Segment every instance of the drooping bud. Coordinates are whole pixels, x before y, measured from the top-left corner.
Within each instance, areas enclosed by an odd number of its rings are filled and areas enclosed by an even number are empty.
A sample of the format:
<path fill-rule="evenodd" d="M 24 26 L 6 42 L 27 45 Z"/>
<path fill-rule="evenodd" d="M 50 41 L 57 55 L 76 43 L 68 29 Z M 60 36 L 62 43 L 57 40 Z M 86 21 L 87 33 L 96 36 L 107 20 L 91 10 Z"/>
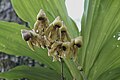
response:
<path fill-rule="evenodd" d="M 82 39 L 82 36 L 78 36 L 80 37 L 77 37 L 71 40 L 71 42 L 73 46 L 73 53 L 74 61 L 78 60 L 77 59 L 77 55 L 78 49 L 79 48 L 83 45 Z"/>
<path fill-rule="evenodd" d="M 41 39 L 38 35 L 38 34 L 35 33 L 34 30 L 27 30 L 23 29 L 22 31 L 21 29 L 21 33 L 24 40 L 28 42 L 27 43 L 30 48 L 30 49 L 34 50 L 34 46 L 38 46 L 41 47 L 40 42 L 41 44 Z"/>
<path fill-rule="evenodd" d="M 30 32 L 30 30 L 28 30 L 22 29 L 21 32 L 23 40 L 28 41 L 32 36 Z"/>
<path fill-rule="evenodd" d="M 62 26 L 62 22 L 59 16 L 56 18 L 55 19 L 53 22 L 53 26 L 59 28 Z"/>
<path fill-rule="evenodd" d="M 48 54 L 49 56 L 54 55 L 56 55 L 53 53 L 56 53 L 58 49 L 56 49 L 60 47 L 58 46 L 61 46 L 62 43 L 60 42 L 54 42 L 51 46 L 49 50 L 48 48 Z"/>
<path fill-rule="evenodd" d="M 74 43 L 79 49 L 81 47 L 83 43 L 82 40 L 82 36 L 78 36 L 80 37 L 75 38 L 75 43 Z"/>
<path fill-rule="evenodd" d="M 46 38 L 47 37 L 50 42 L 59 41 L 60 40 L 60 36 L 59 29 L 62 25 L 62 20 L 61 22 L 60 17 L 57 17 L 49 26 L 46 30 L 45 33 Z"/>
<path fill-rule="evenodd" d="M 64 57 L 69 58 L 71 55 L 72 51 L 71 50 L 71 45 L 72 47 L 71 42 L 63 42 L 62 45 L 62 52 L 63 50 L 62 57 Z"/>
<path fill-rule="evenodd" d="M 60 40 L 64 42 L 67 41 L 71 41 L 71 39 L 69 33 L 68 34 L 67 28 L 63 22 L 61 29 L 60 27 L 59 31 L 60 35 Z"/>
<path fill-rule="evenodd" d="M 38 14 L 37 16 L 37 20 L 34 25 L 34 29 L 37 34 L 44 35 L 44 33 L 46 29 L 49 25 L 49 21 L 44 11 L 41 9 Z"/>
<path fill-rule="evenodd" d="M 38 14 L 37 16 L 37 20 L 44 21 L 46 19 L 46 15 L 44 11 L 41 9 Z"/>

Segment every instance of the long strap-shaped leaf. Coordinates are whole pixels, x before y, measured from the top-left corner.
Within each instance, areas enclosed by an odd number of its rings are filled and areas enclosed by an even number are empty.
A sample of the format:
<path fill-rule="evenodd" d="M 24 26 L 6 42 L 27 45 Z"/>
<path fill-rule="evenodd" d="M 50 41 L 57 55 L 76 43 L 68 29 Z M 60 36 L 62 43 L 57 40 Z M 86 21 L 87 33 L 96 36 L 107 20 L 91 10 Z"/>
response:
<path fill-rule="evenodd" d="M 116 33 L 116 36 L 115 38 L 111 37 L 107 43 L 106 41 L 106 43 L 99 53 L 99 54 L 96 58 L 92 67 L 89 72 L 89 76 L 88 77 L 92 78 L 94 80 L 100 76 L 102 74 L 108 70 L 114 69 L 118 67 L 120 67 L 120 49 L 119 44 L 120 46 L 120 41 L 118 39 L 118 33 Z M 119 29 L 116 31 L 120 30 L 120 27 Z M 113 35 L 114 37 L 115 35 L 115 34 Z M 114 78 L 114 75 L 113 76 Z"/>
<path fill-rule="evenodd" d="M 47 68 L 39 67 L 33 67 L 23 66 L 19 66 L 15 68 L 14 68 L 7 72 L 0 73 L 0 78 L 4 78 L 10 80 L 15 80 L 23 78 L 26 78 L 30 80 L 60 80 L 61 78 L 59 74 L 55 74 L 57 73 L 53 70 L 51 70 Z"/>
<path fill-rule="evenodd" d="M 84 44 L 82 49 L 81 60 L 82 65 L 89 80 L 94 80 L 102 73 L 106 70 L 110 69 L 112 65 L 112 68 L 115 68 L 120 66 L 116 64 L 119 64 L 120 60 L 118 56 L 120 56 L 120 47 L 115 47 L 118 46 L 119 46 L 120 41 L 116 41 L 118 40 L 112 37 L 119 32 L 120 18 L 120 1 L 118 0 L 85 0 L 85 9 L 82 20 L 82 30 L 83 40 Z M 113 46 L 115 46 L 114 48 L 113 50 Z M 108 56 L 109 54 L 109 58 Z"/>
<path fill-rule="evenodd" d="M 23 40 L 22 41 L 21 32 L 20 33 L 21 29 L 24 29 L 25 27 L 14 23 L 4 22 L 1 21 L 0 24 L 0 51 L 5 52 L 9 54 L 15 55 L 28 56 L 34 58 L 39 61 L 42 61 L 49 65 L 51 65 L 52 68 L 52 63 L 54 67 L 54 64 L 56 64 L 56 68 L 58 66 L 60 69 L 58 62 L 57 64 L 52 62 L 50 61 L 53 59 L 49 59 L 51 58 L 47 56 L 47 52 L 46 50 L 38 49 L 36 47 L 36 51 L 34 51 L 30 50 L 28 46 L 27 47 L 27 43 Z"/>
<path fill-rule="evenodd" d="M 110 70 L 107 71 L 101 75 L 100 74 L 100 78 L 99 76 L 96 80 L 119 80 L 120 78 L 120 67 Z"/>

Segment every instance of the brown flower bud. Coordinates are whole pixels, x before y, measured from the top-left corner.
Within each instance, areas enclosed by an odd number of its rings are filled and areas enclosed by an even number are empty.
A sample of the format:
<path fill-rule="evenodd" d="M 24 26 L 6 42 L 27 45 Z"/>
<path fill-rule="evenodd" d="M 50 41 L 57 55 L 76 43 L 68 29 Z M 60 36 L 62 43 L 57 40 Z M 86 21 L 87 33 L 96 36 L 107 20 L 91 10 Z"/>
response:
<path fill-rule="evenodd" d="M 46 15 L 42 9 L 41 9 L 37 16 L 37 20 L 34 25 L 34 31 L 40 35 L 44 35 L 44 33 L 46 29 L 49 25 L 49 21 Z"/>
<path fill-rule="evenodd" d="M 27 30 L 23 29 L 21 30 L 22 38 L 26 41 L 27 41 L 32 37 L 31 30 Z"/>
<path fill-rule="evenodd" d="M 81 47 L 83 43 L 82 40 L 82 36 L 78 36 L 80 37 L 75 38 L 75 43 L 74 44 L 78 47 L 80 48 Z"/>
<path fill-rule="evenodd" d="M 72 45 L 71 42 L 63 42 L 62 45 L 62 57 L 66 57 L 69 58 L 70 57 L 72 52 L 71 49 Z"/>
<path fill-rule="evenodd" d="M 62 42 L 68 41 L 72 41 L 71 40 L 70 36 L 67 30 L 67 28 L 63 22 L 61 29 L 60 27 L 59 31 L 60 39 Z"/>
<path fill-rule="evenodd" d="M 49 56 L 54 55 L 56 55 L 53 53 L 57 53 L 58 48 L 60 47 L 62 43 L 60 42 L 54 42 L 51 46 L 49 50 L 48 48 L 48 54 Z"/>
<path fill-rule="evenodd" d="M 45 35 L 49 41 L 53 43 L 55 41 L 59 41 L 60 39 L 60 33 L 59 29 L 62 25 L 62 20 L 61 22 L 59 15 L 49 26 L 46 30 L 45 33 Z"/>
<path fill-rule="evenodd" d="M 44 11 L 41 9 L 38 14 L 37 16 L 37 20 L 44 21 L 46 19 L 46 15 Z"/>
<path fill-rule="evenodd" d="M 62 26 L 62 22 L 59 16 L 56 18 L 54 18 L 56 19 L 52 22 L 54 27 L 56 28 L 60 28 Z"/>

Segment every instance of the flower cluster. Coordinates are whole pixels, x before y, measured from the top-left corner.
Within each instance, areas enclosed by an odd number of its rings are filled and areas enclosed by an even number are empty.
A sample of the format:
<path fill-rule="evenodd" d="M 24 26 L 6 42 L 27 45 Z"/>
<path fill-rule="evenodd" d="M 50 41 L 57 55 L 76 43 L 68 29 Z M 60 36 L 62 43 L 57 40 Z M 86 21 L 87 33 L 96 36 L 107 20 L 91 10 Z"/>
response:
<path fill-rule="evenodd" d="M 52 23 L 49 23 L 49 21 L 44 11 L 41 9 L 37 16 L 37 19 L 34 25 L 34 28 L 31 30 L 24 30 L 26 29 L 21 30 L 22 36 L 22 38 L 26 41 L 27 41 L 28 44 L 31 49 L 34 50 L 34 46 L 36 46 L 40 47 L 44 49 L 45 48 L 47 48 L 48 52 L 48 56 L 52 56 L 53 57 L 53 61 L 60 60 L 60 58 L 72 58 L 72 56 L 75 60 L 77 56 L 77 51 L 82 45 L 82 37 L 80 36 L 76 38 L 72 39 L 70 37 L 69 32 L 68 34 L 67 28 L 64 23 L 60 18 L 59 16 L 56 18 L 55 19 Z"/>

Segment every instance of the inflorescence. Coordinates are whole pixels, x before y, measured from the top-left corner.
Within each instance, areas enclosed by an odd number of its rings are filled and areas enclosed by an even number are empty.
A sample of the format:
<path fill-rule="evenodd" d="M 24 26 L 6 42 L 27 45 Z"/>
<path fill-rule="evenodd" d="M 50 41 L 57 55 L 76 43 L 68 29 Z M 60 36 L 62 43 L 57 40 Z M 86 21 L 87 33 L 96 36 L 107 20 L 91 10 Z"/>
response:
<path fill-rule="evenodd" d="M 22 29 L 21 31 L 22 35 L 22 38 L 26 41 L 27 41 L 28 46 L 29 46 L 33 51 L 35 46 L 45 49 L 43 48 L 47 48 L 48 52 L 48 56 L 52 56 L 53 57 L 53 61 L 59 60 L 59 62 L 61 58 L 74 58 L 74 60 L 76 59 L 77 55 L 78 47 L 79 49 L 82 45 L 82 37 L 80 36 L 73 39 L 71 39 L 69 34 L 67 30 L 67 28 L 64 23 L 60 18 L 59 16 L 56 18 L 55 19 L 52 23 L 49 23 L 49 21 L 44 11 L 41 9 L 37 16 L 37 20 L 34 25 L 34 28 L 31 30 Z"/>

